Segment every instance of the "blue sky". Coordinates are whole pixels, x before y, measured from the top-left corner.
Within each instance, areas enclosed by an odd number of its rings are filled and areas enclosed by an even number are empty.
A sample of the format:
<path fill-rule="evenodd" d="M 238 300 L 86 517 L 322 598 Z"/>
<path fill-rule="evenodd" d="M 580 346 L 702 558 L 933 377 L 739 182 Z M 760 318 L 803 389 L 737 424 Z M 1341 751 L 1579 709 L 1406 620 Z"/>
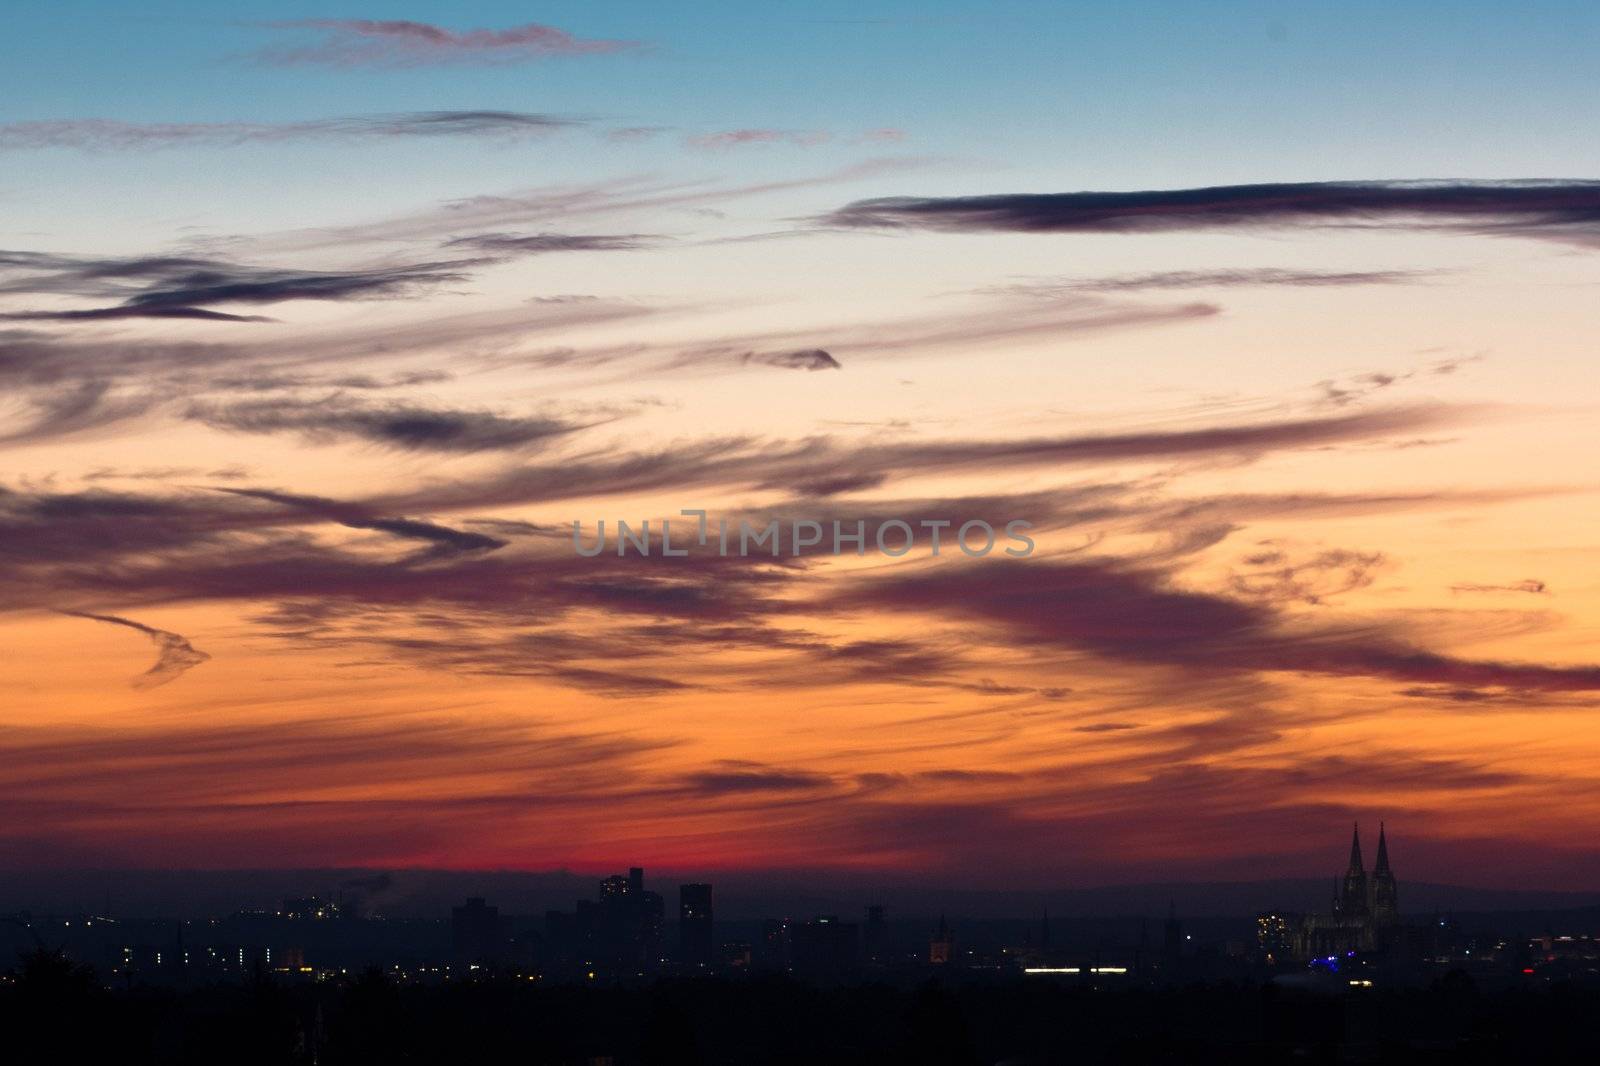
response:
<path fill-rule="evenodd" d="M 104 117 L 142 121 L 268 120 L 365 111 L 484 107 L 605 115 L 622 123 L 817 128 L 901 126 L 928 150 L 1023 166 L 1078 168 L 1103 180 L 1233 179 L 1239 169 L 1261 178 L 1344 171 L 1359 177 L 1462 174 L 1500 177 L 1522 168 L 1562 175 L 1594 167 L 1593 139 L 1567 136 L 1600 102 L 1586 70 L 1600 43 L 1600 11 L 1590 4 L 1298 4 L 820 3 L 378 4 L 353 2 L 331 10 L 327 4 L 75 3 L 11 5 L 0 79 L 11 120 Z M 264 66 L 243 57 L 286 36 L 261 23 L 335 14 L 350 18 L 416 19 L 461 29 L 543 22 L 585 37 L 639 40 L 650 47 L 638 53 L 511 65 L 375 71 Z M 1187 175 L 1160 174 L 1176 164 L 1193 168 Z"/>
<path fill-rule="evenodd" d="M 0 197 L 14 206 L 13 232 L 81 245 L 80 205 L 113 202 L 139 238 L 175 226 L 247 231 L 352 215 L 351 188 L 375 211 L 490 191 L 644 173 L 708 178 L 728 162 L 683 150 L 684 137 L 741 127 L 829 132 L 832 142 L 810 148 L 776 145 L 738 152 L 737 169 L 752 181 L 821 172 L 860 160 L 859 133 L 890 126 L 906 134 L 890 154 L 937 161 L 916 178 L 916 193 L 961 194 L 998 179 L 1013 188 L 1143 188 L 1339 178 L 1575 176 L 1600 171 L 1600 139 L 1572 135 L 1600 105 L 1600 90 L 1587 74 L 1600 47 L 1600 9 L 1584 4 L 1278 4 L 838 3 L 352 4 L 332 9 L 325 4 L 75 3 L 13 5 L 0 53 L 0 88 L 7 121 L 105 119 L 145 123 L 309 120 L 351 114 L 496 108 L 593 118 L 603 127 L 663 126 L 672 132 L 622 145 L 574 135 L 525 144 L 395 141 L 350 154 L 337 142 L 284 144 L 228 150 L 196 145 L 128 156 L 58 149 L 0 155 Z M 270 22 L 330 17 L 423 20 L 457 30 L 545 22 L 585 38 L 640 41 L 640 50 L 530 62 L 384 69 L 261 63 L 254 53 L 307 37 Z M 800 195 L 789 206 L 796 212 L 827 206 Z"/>

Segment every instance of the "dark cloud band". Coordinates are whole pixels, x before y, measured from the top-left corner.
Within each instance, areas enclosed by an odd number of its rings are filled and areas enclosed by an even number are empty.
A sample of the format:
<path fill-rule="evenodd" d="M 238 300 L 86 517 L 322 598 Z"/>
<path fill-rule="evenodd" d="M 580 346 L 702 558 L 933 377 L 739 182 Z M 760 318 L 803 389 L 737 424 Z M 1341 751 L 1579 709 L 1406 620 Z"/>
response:
<path fill-rule="evenodd" d="M 1470 233 L 1532 237 L 1591 244 L 1600 238 L 1600 180 L 1422 181 L 1387 181 L 1254 184 L 1166 190 L 1016 194 L 956 197 L 888 197 L 855 201 L 822 218 L 826 225 L 857 228 L 893 228 L 956 232 L 1081 233 L 1144 233 L 1191 230 L 1324 226 L 1433 228 Z"/>

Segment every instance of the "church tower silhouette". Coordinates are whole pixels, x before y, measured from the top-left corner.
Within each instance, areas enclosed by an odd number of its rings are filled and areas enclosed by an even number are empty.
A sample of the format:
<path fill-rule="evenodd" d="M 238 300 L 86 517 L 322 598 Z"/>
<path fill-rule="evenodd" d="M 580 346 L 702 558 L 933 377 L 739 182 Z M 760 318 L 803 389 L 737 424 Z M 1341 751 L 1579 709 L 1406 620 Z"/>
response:
<path fill-rule="evenodd" d="M 1381 924 L 1395 924 L 1398 920 L 1398 898 L 1397 881 L 1390 867 L 1384 826 L 1380 821 L 1380 832 L 1376 862 L 1371 881 L 1370 912 L 1375 921 Z"/>
<path fill-rule="evenodd" d="M 1359 825 L 1353 829 L 1349 863 L 1345 873 L 1336 912 L 1345 917 L 1363 917 L 1369 913 L 1369 891 L 1368 880 L 1363 861 L 1359 835 Z"/>

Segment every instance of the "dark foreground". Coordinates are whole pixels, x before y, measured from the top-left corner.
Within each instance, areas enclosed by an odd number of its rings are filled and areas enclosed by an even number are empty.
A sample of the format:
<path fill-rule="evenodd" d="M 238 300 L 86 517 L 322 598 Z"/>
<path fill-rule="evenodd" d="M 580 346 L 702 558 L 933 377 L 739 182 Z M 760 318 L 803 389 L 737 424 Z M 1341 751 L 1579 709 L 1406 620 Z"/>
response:
<path fill-rule="evenodd" d="M 1600 1063 L 1600 989 L 1552 983 L 1485 990 L 1459 972 L 1419 989 L 1339 991 L 1252 984 L 1112 989 L 1018 978 L 963 984 L 815 986 L 784 978 L 665 980 L 643 988 L 546 987 L 525 978 L 431 985 L 397 984 L 373 972 L 338 982 L 283 984 L 267 979 L 222 987 L 107 989 L 91 971 L 53 955 L 31 957 L 0 988 L 1 1059 L 18 1064 L 79 1062 L 236 1064 L 509 1063 L 629 1066 L 633 1064 L 890 1063 L 947 1064 L 1288 1062 L 1481 1063 Z"/>

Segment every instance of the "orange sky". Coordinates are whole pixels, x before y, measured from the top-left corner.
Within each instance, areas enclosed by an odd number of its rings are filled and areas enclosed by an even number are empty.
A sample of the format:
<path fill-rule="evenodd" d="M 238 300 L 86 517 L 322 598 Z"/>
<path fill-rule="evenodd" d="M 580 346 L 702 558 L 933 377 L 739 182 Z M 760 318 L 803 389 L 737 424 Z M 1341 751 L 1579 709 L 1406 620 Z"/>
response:
<path fill-rule="evenodd" d="M 1130 208 L 1011 195 L 1083 187 L 890 145 L 881 136 L 832 168 L 799 161 L 776 183 L 731 155 L 677 164 L 697 181 L 624 170 L 591 148 L 592 179 L 541 186 L 518 151 L 457 195 L 316 196 L 292 222 L 172 214 L 159 241 L 150 218 L 87 206 L 70 233 L 8 213 L 0 271 L 0 846 L 14 868 L 386 867 L 876 871 L 986 887 L 1319 874 L 1349 820 L 1388 820 L 1402 878 L 1585 889 L 1600 885 L 1596 529 L 1596 186 L 1565 182 L 1534 208 L 1514 186 L 1283 188 L 1213 203 L 1215 189 L 1158 190 Z M 1038 549 L 1022 560 L 916 548 L 905 556 L 578 557 L 571 528 L 674 517 L 689 507 L 732 521 L 1027 520 Z"/>

